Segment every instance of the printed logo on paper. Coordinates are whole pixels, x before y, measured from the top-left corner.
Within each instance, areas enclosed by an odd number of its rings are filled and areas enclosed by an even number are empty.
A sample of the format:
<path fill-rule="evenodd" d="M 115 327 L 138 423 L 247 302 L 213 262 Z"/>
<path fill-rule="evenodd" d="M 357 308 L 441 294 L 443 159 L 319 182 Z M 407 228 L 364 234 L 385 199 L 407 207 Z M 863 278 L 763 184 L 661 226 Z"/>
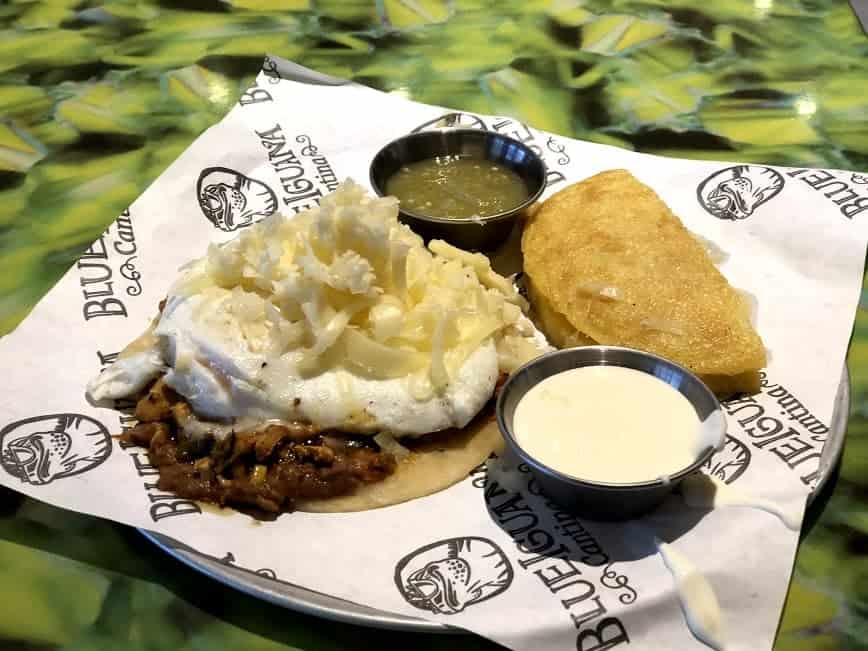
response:
<path fill-rule="evenodd" d="M 198 178 L 197 189 L 198 201 L 204 215 L 218 228 L 228 233 L 250 225 L 275 213 L 277 209 L 277 197 L 273 190 L 262 182 L 228 168 L 220 167 L 211 167 L 203 170 Z"/>
<path fill-rule="evenodd" d="M 751 451 L 744 443 L 727 434 L 723 447 L 710 458 L 703 467 L 703 471 L 709 475 L 720 480 L 726 484 L 730 484 L 737 480 L 744 473 L 751 461 Z"/>
<path fill-rule="evenodd" d="M 275 57 L 266 56 L 262 68 L 264 75 L 269 78 L 269 83 L 274 84 L 278 83 L 282 80 L 286 80 L 310 85 L 329 86 L 348 85 L 350 80 L 335 77 L 307 68 L 296 63 Z"/>
<path fill-rule="evenodd" d="M 750 165 L 740 165 L 723 169 L 704 180 L 697 189 L 698 200 L 707 212 L 721 219 L 740 220 L 750 217 L 758 208 L 772 199 L 780 193 L 784 184 L 784 177 L 777 171 L 769 167 Z"/>
<path fill-rule="evenodd" d="M 111 453 L 111 438 L 105 426 L 91 417 L 78 414 L 55 414 L 24 419 L 10 424 L 0 430 L 0 463 L 6 472 L 31 485 L 44 485 L 60 479 L 89 471 L 103 463 Z"/>
<path fill-rule="evenodd" d="M 453 129 L 471 129 L 488 130 L 485 122 L 479 117 L 470 113 L 458 112 L 450 112 L 427 122 L 413 129 L 410 133 L 416 133 L 430 130 Z"/>
<path fill-rule="evenodd" d="M 501 549 L 490 540 L 478 537 L 462 537 L 444 540 L 424 546 L 401 559 L 396 567 L 394 579 L 398 589 L 407 602 L 416 607 L 437 614 L 457 614 L 474 604 L 493 598 L 504 592 L 512 583 L 514 574 L 511 564 Z"/>
<path fill-rule="evenodd" d="M 227 552 L 223 557 L 217 560 L 226 566 L 241 569 L 250 572 L 252 571 L 236 565 L 236 560 L 234 554 L 231 552 Z M 270 568 L 261 568 L 251 572 L 258 576 L 268 579 L 277 581 L 278 579 L 275 571 Z"/>
<path fill-rule="evenodd" d="M 281 82 L 281 77 L 278 62 L 270 56 L 265 56 L 262 68 L 263 74 L 269 78 L 269 83 L 275 84 Z"/>

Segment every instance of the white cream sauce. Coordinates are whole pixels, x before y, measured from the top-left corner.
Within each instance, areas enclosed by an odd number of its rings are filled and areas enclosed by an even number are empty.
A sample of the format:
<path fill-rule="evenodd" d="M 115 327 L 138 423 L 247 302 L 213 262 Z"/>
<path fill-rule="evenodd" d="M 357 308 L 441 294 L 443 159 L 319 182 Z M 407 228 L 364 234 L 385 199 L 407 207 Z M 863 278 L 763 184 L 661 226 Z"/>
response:
<path fill-rule="evenodd" d="M 546 378 L 527 392 L 515 409 L 513 429 L 518 443 L 527 453 L 546 465 L 579 479 L 612 483 L 629 483 L 655 480 L 679 471 L 690 465 L 709 444 L 704 440 L 701 423 L 691 403 L 679 392 L 664 381 L 638 370 L 614 366 L 592 366 L 568 370 Z"/>
<path fill-rule="evenodd" d="M 712 509 L 727 506 L 748 507 L 763 510 L 779 518 L 790 529 L 797 531 L 801 528 L 801 512 L 791 508 L 786 508 L 772 501 L 747 494 L 732 487 L 715 478 L 700 473 L 696 473 L 684 479 L 680 486 L 680 490 L 685 503 L 692 508 Z"/>
<path fill-rule="evenodd" d="M 695 637 L 710 647 L 719 651 L 724 649 L 725 635 L 724 624 L 719 604 L 712 586 L 689 560 L 666 543 L 658 542 L 658 550 L 667 568 L 672 575 L 688 627 Z"/>

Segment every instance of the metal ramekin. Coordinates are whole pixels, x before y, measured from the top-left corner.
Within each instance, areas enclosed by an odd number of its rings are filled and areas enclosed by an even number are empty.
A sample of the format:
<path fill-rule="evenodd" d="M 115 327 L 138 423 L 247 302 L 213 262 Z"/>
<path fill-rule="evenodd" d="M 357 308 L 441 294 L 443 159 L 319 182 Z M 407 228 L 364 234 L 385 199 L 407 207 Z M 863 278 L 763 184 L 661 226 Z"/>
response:
<path fill-rule="evenodd" d="M 389 143 L 376 154 L 370 165 L 370 183 L 379 196 L 385 196 L 387 180 L 405 164 L 447 155 L 464 155 L 501 164 L 517 173 L 525 183 L 527 190 L 527 199 L 509 210 L 479 219 L 449 219 L 429 216 L 400 207 L 400 219 L 425 239 L 443 239 L 460 248 L 471 250 L 493 250 L 508 237 L 519 214 L 535 202 L 544 190 L 546 183 L 546 168 L 541 158 L 527 146 L 516 140 L 493 132 L 474 129 L 456 129 L 441 131 L 428 131 L 409 134 Z"/>
<path fill-rule="evenodd" d="M 536 358 L 513 373 L 501 389 L 496 408 L 498 424 L 509 447 L 528 466 L 543 491 L 563 507 L 579 515 L 598 520 L 625 520 L 644 514 L 659 505 L 684 477 L 698 470 L 724 442 L 726 430 L 725 416 L 715 395 L 698 377 L 679 365 L 655 355 L 627 348 L 607 346 L 589 346 L 559 350 Z M 576 367 L 610 365 L 630 368 L 650 374 L 666 382 L 685 396 L 694 407 L 702 424 L 704 437 L 716 443 L 705 448 L 692 464 L 671 474 L 668 478 L 636 483 L 607 483 L 572 477 L 542 463 L 527 453 L 518 443 L 513 433 L 513 417 L 518 403 L 530 388 L 550 376 Z"/>

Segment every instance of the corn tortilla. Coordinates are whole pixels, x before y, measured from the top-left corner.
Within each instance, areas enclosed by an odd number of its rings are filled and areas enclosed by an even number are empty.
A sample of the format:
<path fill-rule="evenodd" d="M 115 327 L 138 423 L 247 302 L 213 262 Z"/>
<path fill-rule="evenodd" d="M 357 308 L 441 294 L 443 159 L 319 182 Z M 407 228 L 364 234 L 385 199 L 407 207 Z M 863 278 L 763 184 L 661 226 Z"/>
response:
<path fill-rule="evenodd" d="M 492 453 L 502 450 L 503 440 L 495 419 L 493 405 L 489 406 L 463 429 L 424 436 L 415 441 L 409 456 L 399 462 L 396 470 L 382 481 L 366 484 L 350 495 L 314 500 L 298 500 L 296 506 L 299 511 L 326 513 L 359 511 L 390 506 L 438 492 L 455 484 L 466 478 L 473 469 L 483 463 Z"/>

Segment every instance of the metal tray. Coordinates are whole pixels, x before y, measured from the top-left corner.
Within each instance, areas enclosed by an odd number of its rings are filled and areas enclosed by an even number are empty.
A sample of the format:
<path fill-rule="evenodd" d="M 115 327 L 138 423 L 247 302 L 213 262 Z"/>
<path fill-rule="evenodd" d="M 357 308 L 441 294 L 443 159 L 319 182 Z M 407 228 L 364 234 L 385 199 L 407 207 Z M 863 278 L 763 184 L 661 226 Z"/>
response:
<path fill-rule="evenodd" d="M 309 615 L 364 626 L 414 632 L 437 633 L 462 633 L 462 630 L 434 622 L 378 610 L 324 594 L 278 579 L 268 570 L 255 571 L 232 565 L 230 559 L 221 559 L 203 554 L 177 541 L 150 531 L 140 530 L 143 535 L 168 554 L 196 570 L 224 584 L 261 599 Z M 843 450 L 850 404 L 849 374 L 845 367 L 837 395 L 830 430 L 820 462 L 820 479 L 808 499 L 809 506 L 831 477 Z"/>

